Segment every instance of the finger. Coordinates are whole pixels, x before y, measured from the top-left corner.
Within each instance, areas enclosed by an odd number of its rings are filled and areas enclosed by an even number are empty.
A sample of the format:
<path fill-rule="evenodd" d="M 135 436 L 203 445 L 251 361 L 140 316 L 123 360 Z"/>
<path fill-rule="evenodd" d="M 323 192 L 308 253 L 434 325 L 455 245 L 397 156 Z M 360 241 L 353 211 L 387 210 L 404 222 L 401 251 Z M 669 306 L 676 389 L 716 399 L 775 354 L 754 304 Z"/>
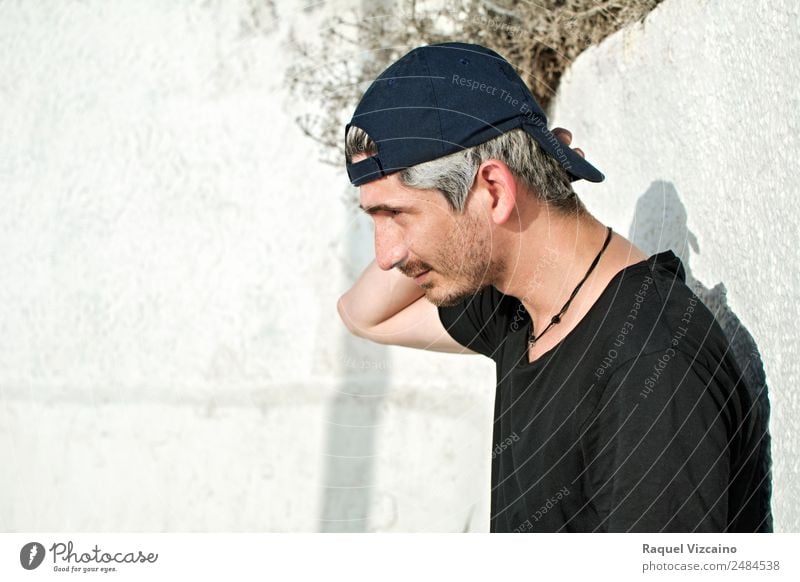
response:
<path fill-rule="evenodd" d="M 557 139 L 566 145 L 570 145 L 572 139 L 572 135 L 570 131 L 564 128 L 557 127 L 552 130 L 552 132 L 556 137 Z"/>
<path fill-rule="evenodd" d="M 585 158 L 585 155 L 582 149 L 578 148 L 572 148 L 574 152 L 578 155 L 583 158 Z"/>

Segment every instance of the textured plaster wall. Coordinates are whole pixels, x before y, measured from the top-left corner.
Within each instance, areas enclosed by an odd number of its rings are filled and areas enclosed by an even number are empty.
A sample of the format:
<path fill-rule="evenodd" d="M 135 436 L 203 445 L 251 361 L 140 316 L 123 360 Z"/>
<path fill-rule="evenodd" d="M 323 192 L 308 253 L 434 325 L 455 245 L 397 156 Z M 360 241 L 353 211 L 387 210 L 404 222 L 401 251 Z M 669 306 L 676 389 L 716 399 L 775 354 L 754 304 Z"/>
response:
<path fill-rule="evenodd" d="M 756 354 L 750 374 L 765 374 L 772 402 L 773 506 L 777 531 L 800 531 L 800 370 L 800 335 L 797 331 L 800 297 L 798 184 L 795 170 L 800 149 L 800 119 L 799 10 L 797 2 L 665 0 L 641 25 L 631 26 L 580 56 L 563 81 L 553 111 L 555 123 L 573 129 L 577 141 L 608 177 L 601 185 L 580 184 L 579 191 L 593 213 L 651 253 L 670 248 L 681 256 L 696 289 L 718 315 L 741 355 Z"/>
<path fill-rule="evenodd" d="M 285 0 L 271 10 L 265 1 L 0 2 L 0 467 L 0 531 L 452 531 L 487 530 L 493 367 L 488 359 L 386 348 L 347 336 L 337 317 L 334 302 L 372 257 L 370 223 L 354 211 L 355 196 L 342 171 L 316 163 L 316 153 L 292 121 L 304 99 L 288 96 L 284 72 L 295 64 L 289 35 L 313 41 L 322 18 L 353 2 L 333 2 L 310 8 Z M 789 1 L 764 8 L 753 2 L 698 4 L 668 0 L 641 26 L 622 33 L 578 59 L 556 105 L 556 121 L 568 126 L 610 178 L 601 186 L 580 186 L 592 211 L 649 250 L 673 245 L 683 255 L 697 280 L 748 329 L 760 351 L 772 395 L 777 526 L 800 531 L 797 507 L 798 431 L 796 292 L 797 190 L 785 169 L 797 150 L 797 70 L 788 57 L 796 52 L 796 13 Z"/>
<path fill-rule="evenodd" d="M 0 531 L 456 531 L 487 528 L 492 366 L 478 359 L 381 348 L 347 336 L 335 310 L 336 300 L 371 257 L 371 231 L 353 207 L 355 199 L 343 170 L 318 164 L 316 150 L 294 123 L 304 99 L 289 96 L 284 74 L 296 61 L 289 36 L 314 41 L 320 21 L 341 6 L 279 1 L 274 12 L 266 1 L 0 2 L 0 467 Z"/>

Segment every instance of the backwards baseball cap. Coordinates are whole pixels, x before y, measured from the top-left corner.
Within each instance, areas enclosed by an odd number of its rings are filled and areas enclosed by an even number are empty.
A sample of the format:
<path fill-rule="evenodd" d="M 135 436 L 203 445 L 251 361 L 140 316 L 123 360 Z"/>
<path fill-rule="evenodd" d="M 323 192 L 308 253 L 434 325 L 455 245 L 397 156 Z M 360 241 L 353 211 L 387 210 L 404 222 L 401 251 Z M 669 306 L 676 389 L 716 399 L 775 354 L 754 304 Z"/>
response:
<path fill-rule="evenodd" d="M 494 51 L 479 45 L 450 42 L 416 48 L 388 67 L 365 92 L 345 130 L 345 135 L 352 125 L 364 130 L 376 144 L 378 154 L 346 165 L 351 184 L 358 186 L 403 169 L 478 145 L 516 128 L 521 128 L 534 138 L 545 152 L 560 162 L 573 180 L 584 179 L 594 182 L 601 182 L 605 176 L 588 162 L 558 140 L 548 129 L 546 116 L 527 87 L 509 63 Z"/>

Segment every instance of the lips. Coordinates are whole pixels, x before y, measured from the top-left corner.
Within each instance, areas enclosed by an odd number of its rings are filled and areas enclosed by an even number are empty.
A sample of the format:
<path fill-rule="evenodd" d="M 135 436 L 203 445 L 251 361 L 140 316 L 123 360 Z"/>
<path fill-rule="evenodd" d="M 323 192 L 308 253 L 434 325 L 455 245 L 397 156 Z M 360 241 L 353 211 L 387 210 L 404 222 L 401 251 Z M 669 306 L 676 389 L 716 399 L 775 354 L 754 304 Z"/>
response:
<path fill-rule="evenodd" d="M 418 283 L 421 282 L 422 278 L 424 278 L 426 274 L 430 272 L 430 270 L 426 270 L 426 271 L 421 272 L 417 275 L 414 277 L 414 281 Z"/>

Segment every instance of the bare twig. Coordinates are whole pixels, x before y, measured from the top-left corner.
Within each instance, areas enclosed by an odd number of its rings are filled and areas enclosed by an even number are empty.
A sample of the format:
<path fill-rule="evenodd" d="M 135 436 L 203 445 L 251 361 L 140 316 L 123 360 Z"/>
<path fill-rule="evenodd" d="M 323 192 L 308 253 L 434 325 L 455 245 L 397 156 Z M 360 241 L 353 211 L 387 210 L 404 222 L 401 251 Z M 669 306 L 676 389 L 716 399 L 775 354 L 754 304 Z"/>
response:
<path fill-rule="evenodd" d="M 519 20 L 521 19 L 519 15 L 513 11 L 499 6 L 489 0 L 479 0 L 482 5 L 489 10 L 495 13 L 512 19 Z"/>

